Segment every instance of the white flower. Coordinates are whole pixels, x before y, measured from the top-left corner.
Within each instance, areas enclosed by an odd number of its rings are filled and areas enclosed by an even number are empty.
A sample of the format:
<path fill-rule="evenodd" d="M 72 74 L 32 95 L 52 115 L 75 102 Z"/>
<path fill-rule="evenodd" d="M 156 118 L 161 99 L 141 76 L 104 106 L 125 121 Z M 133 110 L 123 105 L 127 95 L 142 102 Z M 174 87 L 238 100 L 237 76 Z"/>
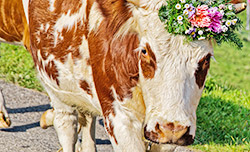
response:
<path fill-rule="evenodd" d="M 184 10 L 183 13 L 184 15 L 188 15 L 188 10 Z"/>
<path fill-rule="evenodd" d="M 202 35 L 203 33 L 202 29 L 201 31 L 200 29 L 198 32 L 199 35 Z"/>
<path fill-rule="evenodd" d="M 219 7 L 219 9 L 224 9 L 225 7 L 225 5 L 224 4 L 220 4 Z"/>
<path fill-rule="evenodd" d="M 178 21 L 182 21 L 183 19 L 183 17 L 181 15 L 177 17 L 177 19 Z"/>
<path fill-rule="evenodd" d="M 225 10 L 220 10 L 220 12 L 223 16 L 225 14 L 224 11 Z"/>
<path fill-rule="evenodd" d="M 180 3 L 185 3 L 187 1 L 185 0 L 179 0 L 182 2 Z"/>
<path fill-rule="evenodd" d="M 204 40 L 205 38 L 206 37 L 202 37 L 198 38 L 198 40 Z"/>
<path fill-rule="evenodd" d="M 185 4 L 184 6 L 187 10 L 190 6 L 189 4 Z"/>
<path fill-rule="evenodd" d="M 227 20 L 225 24 L 227 24 L 225 25 L 229 27 L 231 25 L 231 21 L 229 20 Z"/>
<path fill-rule="evenodd" d="M 187 34 L 191 31 L 187 30 L 186 29 L 185 34 Z"/>
<path fill-rule="evenodd" d="M 222 31 L 225 32 L 228 30 L 228 27 L 224 25 L 222 27 Z"/>
<path fill-rule="evenodd" d="M 212 29 L 208 28 L 204 31 L 211 32 L 211 30 Z"/>
<path fill-rule="evenodd" d="M 228 8 L 229 10 L 233 10 L 233 6 L 231 5 L 229 5 Z"/>
<path fill-rule="evenodd" d="M 178 22 L 181 26 L 183 23 L 182 21 L 178 21 Z"/>
<path fill-rule="evenodd" d="M 232 22 L 233 26 L 234 25 L 237 23 L 237 19 L 233 19 Z"/>
<path fill-rule="evenodd" d="M 175 8 L 179 10 L 180 8 L 181 10 L 181 5 L 180 4 L 176 4 Z"/>

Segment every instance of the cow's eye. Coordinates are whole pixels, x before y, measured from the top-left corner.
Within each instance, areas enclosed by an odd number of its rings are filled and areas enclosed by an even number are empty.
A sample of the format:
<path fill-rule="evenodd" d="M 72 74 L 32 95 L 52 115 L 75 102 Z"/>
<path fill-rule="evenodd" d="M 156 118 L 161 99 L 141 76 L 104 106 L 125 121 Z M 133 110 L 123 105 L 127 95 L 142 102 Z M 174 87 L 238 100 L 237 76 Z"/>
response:
<path fill-rule="evenodd" d="M 208 68 L 209 68 L 211 55 L 207 55 L 204 61 L 202 68 L 204 70 Z"/>
<path fill-rule="evenodd" d="M 147 53 L 146 49 L 142 49 L 142 53 L 146 55 Z"/>

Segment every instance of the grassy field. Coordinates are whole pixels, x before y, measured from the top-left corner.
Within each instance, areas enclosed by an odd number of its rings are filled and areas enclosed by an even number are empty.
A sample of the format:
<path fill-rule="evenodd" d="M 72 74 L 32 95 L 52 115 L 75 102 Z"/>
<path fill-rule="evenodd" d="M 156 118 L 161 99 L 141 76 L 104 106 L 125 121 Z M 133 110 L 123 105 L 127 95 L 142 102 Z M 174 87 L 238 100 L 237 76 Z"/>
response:
<path fill-rule="evenodd" d="M 243 41 L 244 46 L 242 50 L 238 50 L 230 45 L 226 44 L 225 43 L 220 46 L 215 46 L 214 56 L 217 62 L 213 61 L 212 61 L 211 65 L 210 76 L 214 77 L 220 84 L 224 84 L 226 86 L 234 88 L 243 89 L 246 91 L 250 92 L 250 31 L 246 31 L 244 27 L 240 33 L 239 31 L 239 35 Z M 241 13 L 239 16 L 242 20 L 244 22 L 243 25 L 246 25 L 246 17 L 245 13 Z"/>
<path fill-rule="evenodd" d="M 34 65 L 31 56 L 27 51 L 27 50 L 20 46 L 16 46 L 2 43 L 1 45 L 0 43 L 0 79 L 3 79 L 9 82 L 11 82 L 27 88 L 34 89 L 39 90 L 37 91 L 42 91 L 43 89 L 40 84 L 36 77 L 36 73 L 34 69 Z"/>
<path fill-rule="evenodd" d="M 215 57 L 217 62 L 212 61 L 211 68 L 204 92 L 197 111 L 197 133 L 194 145 L 190 146 L 190 148 L 199 150 L 216 152 L 229 151 L 235 152 L 250 151 L 250 42 L 245 41 L 243 50 L 238 50 L 227 44 L 215 47 Z M 33 62 L 30 55 L 23 47 L 4 44 L 0 44 L 0 78 L 27 88 L 43 91 L 38 80 L 36 79 Z M 243 30 L 241 34 L 241 38 L 246 38 L 248 33 Z M 244 18 L 243 14 L 241 17 Z"/>

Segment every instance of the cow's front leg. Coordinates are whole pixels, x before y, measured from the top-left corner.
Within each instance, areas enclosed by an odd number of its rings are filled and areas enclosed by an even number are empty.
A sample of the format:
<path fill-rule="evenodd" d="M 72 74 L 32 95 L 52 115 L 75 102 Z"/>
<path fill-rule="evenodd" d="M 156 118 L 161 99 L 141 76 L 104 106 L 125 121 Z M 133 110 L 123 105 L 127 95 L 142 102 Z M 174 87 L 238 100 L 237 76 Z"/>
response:
<path fill-rule="evenodd" d="M 78 116 L 77 111 L 70 107 L 62 103 L 59 104 L 58 101 L 55 105 L 53 102 L 54 110 L 54 122 L 53 120 L 54 127 L 57 133 L 59 140 L 60 143 L 64 152 L 75 152 L 75 146 L 77 138 L 77 134 Z"/>
<path fill-rule="evenodd" d="M 104 114 L 104 116 L 105 128 L 110 138 L 113 147 L 115 151 L 120 152 L 145 152 L 145 145 L 143 141 L 142 126 L 142 124 L 136 117 L 132 112 L 122 106 L 118 102 L 112 105 L 114 105 L 114 111 L 108 114 L 108 115 Z"/>
<path fill-rule="evenodd" d="M 96 117 L 88 114 L 83 114 L 79 113 L 79 122 L 81 126 L 82 140 L 82 141 L 81 145 L 79 149 L 76 149 L 80 152 L 95 152 L 96 150 L 95 133 L 95 131 Z"/>
<path fill-rule="evenodd" d="M 5 106 L 5 102 L 2 92 L 1 88 L 0 91 L 0 128 L 6 128 L 10 126 L 11 125 L 11 121 L 10 120 Z"/>

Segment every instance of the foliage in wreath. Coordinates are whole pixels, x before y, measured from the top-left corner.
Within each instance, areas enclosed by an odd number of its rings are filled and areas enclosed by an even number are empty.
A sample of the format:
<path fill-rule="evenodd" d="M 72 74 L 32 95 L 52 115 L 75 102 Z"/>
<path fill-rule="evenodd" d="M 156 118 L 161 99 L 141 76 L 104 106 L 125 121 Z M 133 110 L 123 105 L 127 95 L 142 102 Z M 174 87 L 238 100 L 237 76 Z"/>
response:
<path fill-rule="evenodd" d="M 230 5 L 227 0 L 216 0 L 218 1 L 212 0 L 203 1 L 195 0 L 169 0 L 167 5 L 162 6 L 159 11 L 159 16 L 161 21 L 165 23 L 166 28 L 169 33 L 177 34 L 182 35 L 186 35 L 189 40 L 194 40 L 215 39 L 219 46 L 223 42 L 229 42 L 235 44 L 239 48 L 243 47 L 242 43 L 235 32 L 235 31 L 239 30 L 242 26 L 242 21 L 236 16 L 234 7 L 231 3 Z"/>

